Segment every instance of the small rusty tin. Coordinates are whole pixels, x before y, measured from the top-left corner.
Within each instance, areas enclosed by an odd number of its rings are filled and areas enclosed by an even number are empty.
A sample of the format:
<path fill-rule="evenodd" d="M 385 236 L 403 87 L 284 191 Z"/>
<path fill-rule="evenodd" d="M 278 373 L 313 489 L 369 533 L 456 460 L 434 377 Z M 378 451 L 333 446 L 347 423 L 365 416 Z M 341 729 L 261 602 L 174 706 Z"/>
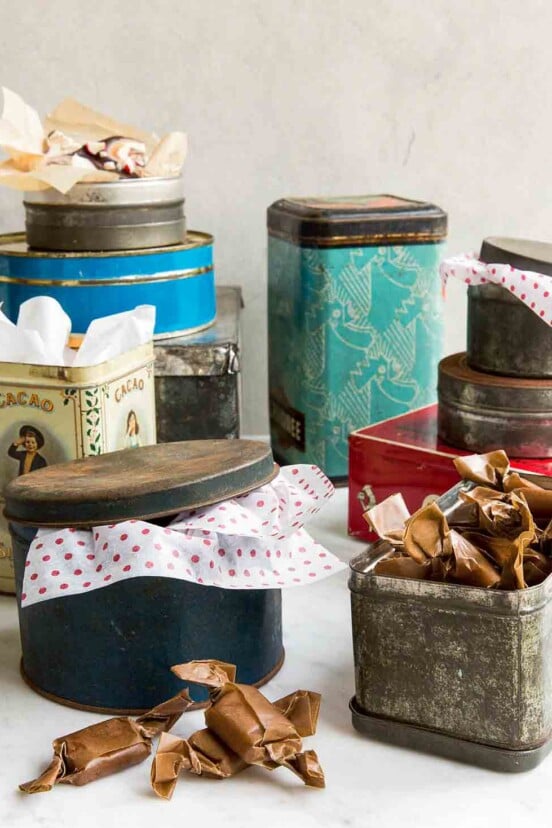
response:
<path fill-rule="evenodd" d="M 467 339 L 467 358 L 469 366 L 475 370 L 515 377 L 530 378 L 552 378 L 552 328 L 521 301 L 509 291 L 499 285 L 486 284 L 468 287 Z M 509 264 L 518 269 L 540 273 L 552 277 L 552 244 L 519 239 L 491 237 L 483 241 L 479 259 L 487 263 Z"/>
<path fill-rule="evenodd" d="M 506 377 L 475 371 L 469 367 L 465 352 L 445 357 L 439 364 L 438 396 L 439 400 L 438 431 L 440 439 L 452 446 L 474 452 L 482 452 L 502 448 L 510 457 L 543 458 L 552 457 L 552 379 Z"/>
<path fill-rule="evenodd" d="M 354 727 L 374 738 L 501 771 L 518 772 L 534 768 L 552 748 L 552 576 L 535 587 L 513 591 L 489 590 L 459 585 L 377 576 L 373 571 L 376 562 L 392 548 L 387 542 L 378 541 L 352 560 L 350 578 L 356 690 L 351 706 Z M 437 501 L 446 514 L 455 505 L 460 487 L 473 484 L 460 483 Z M 531 477 L 550 489 L 551 478 Z"/>
<path fill-rule="evenodd" d="M 239 437 L 241 384 L 240 357 L 240 313 L 243 305 L 240 287 L 225 286 L 216 289 L 217 319 L 214 325 L 199 334 L 165 339 L 155 344 L 155 377 L 158 442 L 169 442 L 182 440 Z"/>
<path fill-rule="evenodd" d="M 182 177 L 169 178 L 145 178 L 98 182 L 78 182 L 65 195 L 52 188 L 25 193 L 26 233 L 29 246 L 34 249 L 77 252 L 129 250 L 179 245 L 186 236 Z"/>
<path fill-rule="evenodd" d="M 195 659 L 214 658 L 237 665 L 238 681 L 261 685 L 278 671 L 283 661 L 280 589 L 224 589 L 166 577 L 133 577 L 90 592 L 56 598 L 21 608 L 21 595 L 26 557 L 37 527 L 73 526 L 88 528 L 136 518 L 165 524 L 180 511 L 206 505 L 252 490 L 274 478 L 277 471 L 269 448 L 264 443 L 247 440 L 209 440 L 166 444 L 107 454 L 39 470 L 10 483 L 6 491 L 6 513 L 12 535 L 22 653 L 22 675 L 32 689 L 59 703 L 100 712 L 133 713 L 149 709 L 182 689 L 182 684 L 170 670 L 171 665 Z M 193 686 L 190 693 L 196 702 L 206 700 L 205 692 Z M 79 549 L 76 545 L 71 553 L 78 564 Z"/>

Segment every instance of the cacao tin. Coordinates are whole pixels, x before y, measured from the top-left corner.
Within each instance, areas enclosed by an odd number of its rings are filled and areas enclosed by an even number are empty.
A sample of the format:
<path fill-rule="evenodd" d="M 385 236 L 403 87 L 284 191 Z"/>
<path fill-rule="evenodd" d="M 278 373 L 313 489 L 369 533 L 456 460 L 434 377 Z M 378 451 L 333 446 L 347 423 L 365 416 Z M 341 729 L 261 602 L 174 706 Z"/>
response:
<path fill-rule="evenodd" d="M 210 440 L 165 444 L 109 454 L 42 469 L 11 483 L 6 492 L 6 513 L 12 533 L 22 651 L 22 675 L 34 690 L 62 704 L 106 712 L 130 713 L 147 710 L 181 690 L 182 682 L 169 671 L 172 665 L 195 659 L 216 659 L 237 665 L 238 682 L 261 684 L 277 672 L 283 661 L 280 589 L 223 589 L 166 577 L 133 577 L 93 591 L 60 597 L 21 608 L 21 592 L 27 551 L 38 527 L 72 526 L 91 527 L 137 518 L 165 524 L 180 511 L 199 507 L 250 491 L 274 478 L 277 471 L 269 448 L 264 443 L 246 440 Z M 189 690 L 196 701 L 206 700 L 206 693 L 194 685 Z M 70 550 L 78 564 L 79 547 Z"/>
<path fill-rule="evenodd" d="M 196 332 L 212 325 L 216 316 L 215 281 L 213 259 L 213 237 L 205 232 L 189 231 L 184 242 L 176 245 L 144 250 L 130 250 L 101 253 L 39 251 L 30 249 L 23 234 L 0 235 L 0 301 L 7 316 L 15 323 L 21 303 L 33 297 L 48 294 L 57 300 L 72 319 L 74 334 L 84 334 L 92 320 L 110 313 L 128 311 L 141 304 L 156 305 L 155 339 Z"/>
<path fill-rule="evenodd" d="M 516 377 L 552 378 L 552 328 L 521 301 L 509 291 L 499 285 L 487 284 L 468 287 L 467 346 L 468 365 L 475 370 Z M 552 244 L 519 239 L 491 237 L 483 241 L 479 259 L 487 263 L 508 264 L 518 269 L 540 273 L 552 277 Z"/>
<path fill-rule="evenodd" d="M 287 462 L 316 463 L 336 482 L 346 481 L 348 458 L 347 434 L 358 428 L 436 401 L 435 377 L 441 352 L 442 320 L 438 265 L 447 231 L 447 214 L 433 204 L 387 195 L 281 199 L 268 208 L 268 283 L 270 422 L 272 443 L 276 458 Z"/>
<path fill-rule="evenodd" d="M 0 591 L 14 593 L 15 589 L 10 532 L 2 513 L 5 487 L 11 480 L 28 472 L 76 458 L 153 444 L 156 440 L 153 346 L 149 343 L 99 365 L 87 367 L 64 367 L 0 362 Z"/>
<path fill-rule="evenodd" d="M 552 577 L 525 590 L 505 591 L 380 576 L 373 573 L 376 562 L 391 549 L 388 543 L 379 541 L 351 561 L 350 581 L 355 665 L 355 697 L 350 701 L 354 727 L 377 739 L 494 769 L 513 772 L 528 770 L 540 762 L 552 746 Z M 457 502 L 459 487 L 471 484 L 459 484 L 437 501 L 445 512 Z M 540 485 L 550 488 L 551 478 L 533 478 Z"/>
<path fill-rule="evenodd" d="M 440 439 L 452 446 L 472 452 L 483 452 L 502 448 L 510 457 L 543 458 L 552 456 L 552 379 L 506 377 L 476 371 L 469 367 L 465 352 L 443 358 L 439 366 L 438 396 L 439 403 L 438 431 Z"/>
<path fill-rule="evenodd" d="M 24 201 L 28 245 L 34 249 L 57 251 L 108 251 L 152 248 L 180 244 L 185 237 L 184 203 L 182 177 L 170 178 L 144 178 L 97 182 L 78 182 L 65 194 L 51 188 L 26 193 Z"/>

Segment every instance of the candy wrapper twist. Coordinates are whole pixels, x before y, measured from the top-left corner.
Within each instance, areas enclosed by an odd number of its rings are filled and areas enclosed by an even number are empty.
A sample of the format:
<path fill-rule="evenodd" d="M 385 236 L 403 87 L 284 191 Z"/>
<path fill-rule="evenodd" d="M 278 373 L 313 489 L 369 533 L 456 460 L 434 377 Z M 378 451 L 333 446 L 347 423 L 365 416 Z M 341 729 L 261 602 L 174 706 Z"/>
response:
<path fill-rule="evenodd" d="M 18 786 L 25 793 L 49 792 L 55 784 L 62 783 L 81 786 L 141 762 L 151 754 L 152 739 L 161 732 L 171 728 L 192 703 L 186 690 L 135 719 L 124 717 L 112 718 L 54 740 L 53 745 L 54 755 L 49 767 L 36 779 Z"/>
<path fill-rule="evenodd" d="M 235 666 L 217 661 L 195 661 L 175 666 L 171 669 L 179 678 L 209 688 L 210 703 L 205 713 L 206 728 L 195 733 L 187 739 L 180 739 L 169 734 L 162 734 L 151 771 L 151 782 L 154 790 L 160 797 L 168 799 L 172 796 L 178 776 L 183 771 L 220 779 L 233 776 L 251 765 L 257 765 L 269 770 L 285 767 L 292 771 L 309 787 L 321 788 L 325 786 L 324 775 L 315 752 L 311 750 L 303 751 L 302 737 L 315 734 L 320 704 L 320 694 L 300 690 L 272 703 L 255 687 L 235 683 Z"/>
<path fill-rule="evenodd" d="M 435 502 L 423 507 L 411 516 L 401 495 L 394 495 L 365 513 L 364 517 L 380 538 L 389 542 L 393 549 L 376 564 L 374 572 L 379 575 L 443 581 L 479 587 L 509 590 L 526 588 L 542 582 L 552 571 L 552 490 L 541 487 L 511 470 L 507 456 L 502 450 L 486 454 L 457 458 L 454 462 L 461 477 L 470 484 L 459 491 L 457 503 L 445 514 Z"/>

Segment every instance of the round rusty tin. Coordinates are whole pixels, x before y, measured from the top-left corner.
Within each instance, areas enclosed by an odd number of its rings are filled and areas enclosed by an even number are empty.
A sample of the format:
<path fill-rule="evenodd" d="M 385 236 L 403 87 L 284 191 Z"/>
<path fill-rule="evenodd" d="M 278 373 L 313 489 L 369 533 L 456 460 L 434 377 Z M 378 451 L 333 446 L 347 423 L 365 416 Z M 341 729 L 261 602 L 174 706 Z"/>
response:
<path fill-rule="evenodd" d="M 496 284 L 487 284 L 468 288 L 467 357 L 469 366 L 475 370 L 515 377 L 525 377 L 552 378 L 552 328 L 509 291 Z M 552 277 L 552 244 L 519 239 L 491 237 L 483 241 L 480 257 L 486 263 L 509 264 L 516 268 L 545 274 Z"/>
<path fill-rule="evenodd" d="M 63 194 L 52 188 L 26 193 L 24 198 L 27 240 L 32 249 L 59 251 L 107 251 L 130 250 L 170 246 L 182 243 L 186 233 L 182 177 L 129 179 L 103 182 L 80 182 L 74 185 L 68 193 Z"/>
<path fill-rule="evenodd" d="M 443 358 L 439 366 L 438 396 L 439 400 L 438 433 L 443 441 L 455 447 L 475 452 L 483 452 L 495 449 L 503 449 L 511 457 L 552 457 L 552 379 L 534 379 L 497 376 L 476 371 L 469 367 L 465 352 Z"/>

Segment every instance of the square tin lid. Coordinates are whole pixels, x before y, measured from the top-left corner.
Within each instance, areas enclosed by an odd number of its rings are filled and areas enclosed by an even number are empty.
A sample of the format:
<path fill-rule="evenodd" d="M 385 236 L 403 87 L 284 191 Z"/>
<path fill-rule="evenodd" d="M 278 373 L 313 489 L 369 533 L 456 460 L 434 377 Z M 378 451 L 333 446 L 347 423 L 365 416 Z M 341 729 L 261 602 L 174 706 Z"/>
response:
<path fill-rule="evenodd" d="M 323 197 L 291 197 L 278 200 L 268 208 L 267 217 L 269 235 L 280 237 L 304 246 L 325 247 L 336 247 L 366 245 L 389 245 L 430 243 L 440 241 L 446 237 L 447 225 L 447 215 L 442 209 L 431 203 L 385 194 L 371 195 Z"/>
<path fill-rule="evenodd" d="M 259 441 L 234 439 L 230 440 L 219 439 L 167 443 L 113 452 L 50 466 L 18 477 L 7 486 L 5 493 L 5 516 L 10 521 L 39 527 L 85 527 L 122 522 L 131 519 L 146 519 L 168 515 L 218 502 L 251 491 L 272 480 L 278 472 L 269 445 Z"/>

